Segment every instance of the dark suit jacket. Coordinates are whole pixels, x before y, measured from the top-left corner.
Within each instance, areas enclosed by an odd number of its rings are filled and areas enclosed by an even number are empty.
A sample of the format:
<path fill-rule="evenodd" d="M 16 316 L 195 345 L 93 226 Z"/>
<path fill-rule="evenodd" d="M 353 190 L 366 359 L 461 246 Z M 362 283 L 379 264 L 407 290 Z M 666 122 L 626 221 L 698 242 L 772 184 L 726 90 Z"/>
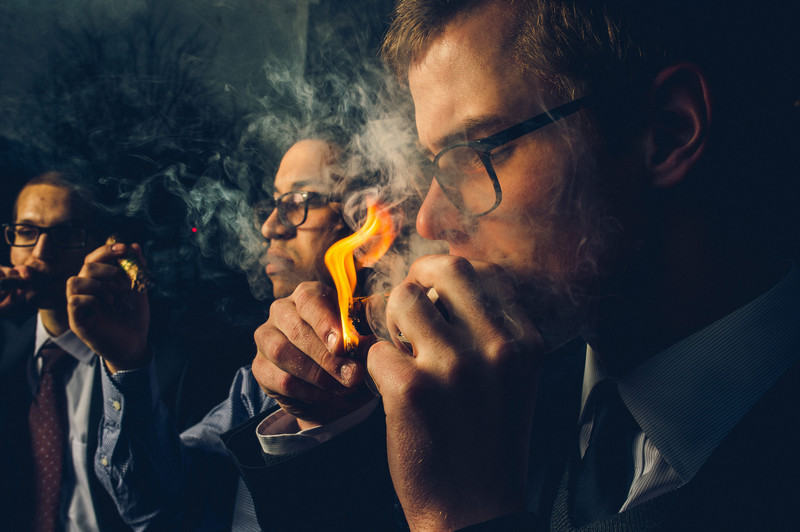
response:
<path fill-rule="evenodd" d="M 589 530 L 787 530 L 796 528 L 794 506 L 800 499 L 800 432 L 798 410 L 800 403 L 800 365 L 799 361 L 779 380 L 734 429 L 713 454 L 694 479 L 682 488 L 584 529 Z M 378 482 L 391 482 L 385 474 L 385 458 L 376 449 L 363 453 L 363 445 L 381 445 L 385 454 L 384 434 L 379 423 L 353 430 L 313 450 L 276 465 L 266 464 L 253 434 L 255 420 L 246 427 L 225 436 L 229 449 L 238 459 L 241 473 L 252 491 L 260 524 L 272 530 L 295 530 L 312 523 L 319 529 L 337 529 L 340 521 L 305 523 L 314 516 L 333 515 L 345 520 L 351 530 L 390 530 L 390 505 L 362 504 L 357 495 L 359 482 L 368 490 L 384 494 L 387 488 Z M 585 344 L 573 343 L 549 360 L 543 372 L 537 403 L 531 447 L 529 502 L 531 513 L 504 518 L 471 527 L 475 531 L 514 530 L 574 530 L 569 518 L 569 463 L 577 457 L 577 424 Z M 359 474 L 370 479 L 347 478 L 347 491 L 336 490 L 337 480 L 355 464 L 360 465 Z M 398 511 L 392 515 L 398 528 L 402 528 L 402 514 Z M 306 497 L 305 486 L 312 486 L 314 496 Z M 342 515 L 343 506 L 350 514 Z"/>
<path fill-rule="evenodd" d="M 0 320 L 0 528 L 7 530 L 27 530 L 32 510 L 33 493 L 31 452 L 27 418 L 31 397 L 27 373 L 34 347 L 36 319 L 34 315 L 23 321 Z M 101 531 L 119 531 L 130 530 L 122 522 L 110 497 L 96 479 L 94 471 L 90 471 L 88 476 L 90 480 L 90 489 L 97 514 L 98 524 Z M 103 409 L 99 368 L 96 373 L 95 392 L 91 406 L 89 435 L 96 434 Z M 88 464 L 92 465 L 97 443 L 97 438 L 89 438 L 87 444 Z"/>
<path fill-rule="evenodd" d="M 293 459 L 282 461 L 266 462 L 255 434 L 256 425 L 274 409 L 224 434 L 223 438 L 250 491 L 254 494 L 259 523 L 264 530 L 285 531 L 318 531 L 394 530 L 398 522 L 395 504 L 396 499 L 389 475 L 385 441 L 385 427 L 383 411 L 380 405 L 369 419 L 347 432 Z"/>
<path fill-rule="evenodd" d="M 31 395 L 27 380 L 27 365 L 34 348 L 34 336 L 36 320 L 35 315 L 23 321 L 4 320 L 0 321 L 0 436 L 0 499 L 0 519 L 4 528 L 11 530 L 28 530 L 27 520 L 32 512 L 32 495 L 30 445 L 27 416 Z"/>

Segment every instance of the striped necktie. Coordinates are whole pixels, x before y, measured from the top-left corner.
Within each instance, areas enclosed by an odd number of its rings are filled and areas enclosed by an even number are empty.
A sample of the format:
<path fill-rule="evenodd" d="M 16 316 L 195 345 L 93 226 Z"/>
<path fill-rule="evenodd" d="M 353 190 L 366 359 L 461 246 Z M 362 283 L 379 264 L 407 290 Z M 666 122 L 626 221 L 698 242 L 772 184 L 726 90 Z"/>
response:
<path fill-rule="evenodd" d="M 43 363 L 38 389 L 32 401 L 29 412 L 29 427 L 32 447 L 34 492 L 35 501 L 32 531 L 52 531 L 57 529 L 61 482 L 65 450 L 67 424 L 66 401 L 63 374 L 75 359 L 55 344 L 48 342 L 39 350 Z"/>

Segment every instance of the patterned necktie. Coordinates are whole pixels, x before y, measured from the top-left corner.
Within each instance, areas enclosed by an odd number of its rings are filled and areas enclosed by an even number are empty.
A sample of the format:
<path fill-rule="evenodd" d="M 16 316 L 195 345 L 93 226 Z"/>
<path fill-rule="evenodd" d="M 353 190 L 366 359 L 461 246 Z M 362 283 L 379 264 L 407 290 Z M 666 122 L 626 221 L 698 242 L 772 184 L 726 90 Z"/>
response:
<path fill-rule="evenodd" d="M 62 375 L 74 359 L 58 346 L 48 342 L 40 349 L 43 365 L 38 390 L 32 401 L 29 412 L 29 426 L 32 446 L 35 499 L 32 531 L 53 531 L 57 528 L 61 482 L 65 449 L 67 423 L 65 390 Z"/>
<path fill-rule="evenodd" d="M 633 438 L 640 429 L 619 395 L 616 383 L 609 381 L 600 382 L 593 390 L 591 400 L 596 408 L 589 443 L 584 456 L 579 465 L 572 507 L 572 517 L 576 524 L 585 524 L 594 522 L 619 511 L 627 496 L 633 476 L 634 469 L 632 449 Z"/>

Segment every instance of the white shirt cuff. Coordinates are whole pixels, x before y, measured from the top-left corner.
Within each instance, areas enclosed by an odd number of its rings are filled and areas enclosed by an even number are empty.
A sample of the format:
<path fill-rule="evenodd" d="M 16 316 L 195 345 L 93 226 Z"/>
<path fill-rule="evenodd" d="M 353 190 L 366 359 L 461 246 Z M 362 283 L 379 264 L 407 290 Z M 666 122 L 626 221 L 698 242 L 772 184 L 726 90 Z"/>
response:
<path fill-rule="evenodd" d="M 380 399 L 376 397 L 371 401 L 347 415 L 324 425 L 310 429 L 300 431 L 295 418 L 281 408 L 263 420 L 256 428 L 257 437 L 264 453 L 272 455 L 282 455 L 295 454 L 306 451 L 340 434 L 362 422 L 373 412 Z"/>

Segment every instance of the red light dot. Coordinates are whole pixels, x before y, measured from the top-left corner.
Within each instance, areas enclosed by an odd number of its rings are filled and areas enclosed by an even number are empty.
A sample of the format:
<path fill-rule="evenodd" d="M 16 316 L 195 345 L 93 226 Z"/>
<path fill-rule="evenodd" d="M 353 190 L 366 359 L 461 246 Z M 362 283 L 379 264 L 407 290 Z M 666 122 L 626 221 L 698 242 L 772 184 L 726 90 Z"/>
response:
<path fill-rule="evenodd" d="M 192 229 L 191 229 L 193 233 L 196 233 L 197 232 L 197 228 L 196 227 L 192 227 Z"/>

